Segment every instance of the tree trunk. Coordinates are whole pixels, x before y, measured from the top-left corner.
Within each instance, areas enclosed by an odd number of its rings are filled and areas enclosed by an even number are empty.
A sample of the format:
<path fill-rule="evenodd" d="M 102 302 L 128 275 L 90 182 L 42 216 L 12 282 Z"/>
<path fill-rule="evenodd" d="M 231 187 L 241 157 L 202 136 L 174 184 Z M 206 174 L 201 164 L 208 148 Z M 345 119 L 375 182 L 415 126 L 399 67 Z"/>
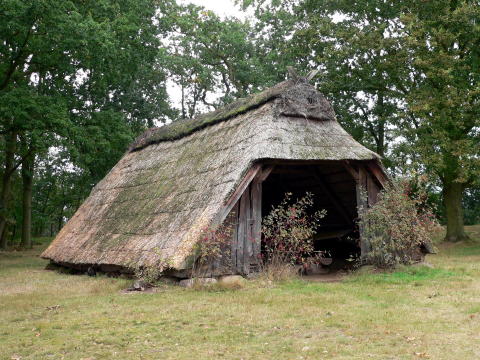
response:
<path fill-rule="evenodd" d="M 451 242 L 455 242 L 469 239 L 464 230 L 464 225 L 462 204 L 462 200 L 464 189 L 464 185 L 460 183 L 446 181 L 443 185 L 443 195 L 447 221 L 447 231 L 445 240 Z"/>
<path fill-rule="evenodd" d="M 383 158 L 385 154 L 385 122 L 384 97 L 382 93 L 378 93 L 378 104 L 377 108 L 378 114 L 377 124 L 376 129 L 377 127 L 377 133 L 376 152 Z"/>
<path fill-rule="evenodd" d="M 14 173 L 14 156 L 16 148 L 17 133 L 13 132 L 6 137 L 5 160 L 4 170 L 0 195 L 0 249 L 6 249 L 8 244 L 7 224 L 10 214 L 11 187 L 12 177 Z"/>
<path fill-rule="evenodd" d="M 23 218 L 22 223 L 22 231 L 21 246 L 24 248 L 32 248 L 31 232 L 32 228 L 32 193 L 33 183 L 34 161 L 34 155 L 32 154 L 26 156 L 22 162 L 22 169 L 21 173 L 22 177 L 22 194 L 23 196 L 22 209 Z"/>
<path fill-rule="evenodd" d="M 65 203 L 64 198 L 63 196 L 62 201 L 60 212 L 58 219 L 58 227 L 57 234 L 60 231 L 63 226 L 63 219 Z M 63 195 L 64 197 L 64 194 Z"/>

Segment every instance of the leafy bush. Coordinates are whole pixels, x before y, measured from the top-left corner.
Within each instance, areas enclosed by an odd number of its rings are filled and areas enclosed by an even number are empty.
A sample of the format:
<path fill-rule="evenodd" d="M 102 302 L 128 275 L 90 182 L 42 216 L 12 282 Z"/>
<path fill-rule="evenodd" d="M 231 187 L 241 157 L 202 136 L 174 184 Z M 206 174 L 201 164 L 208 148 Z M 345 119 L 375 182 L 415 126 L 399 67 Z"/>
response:
<path fill-rule="evenodd" d="M 313 206 L 313 194 L 307 192 L 304 196 L 292 203 L 291 199 L 292 193 L 286 193 L 282 202 L 276 207 L 272 208 L 271 212 L 262 220 L 262 231 L 264 244 L 263 255 L 263 259 L 264 271 L 277 274 L 273 276 L 282 278 L 291 276 L 293 267 L 300 265 L 304 265 L 313 259 L 321 257 L 323 254 L 314 252 L 313 236 L 320 225 L 320 221 L 326 214 L 326 210 L 317 211 L 312 214 L 311 209 Z"/>
<path fill-rule="evenodd" d="M 432 233 L 438 231 L 440 227 L 431 209 L 426 202 L 426 193 L 417 190 L 413 195 L 407 181 L 400 181 L 387 186 L 385 190 L 380 193 L 378 202 L 369 209 L 360 210 L 360 219 L 359 224 L 363 229 L 363 235 L 370 245 L 370 250 L 363 260 L 378 267 L 385 268 L 392 268 L 399 264 L 409 265 L 421 259 L 420 248 L 423 246 L 427 248 L 432 248 L 431 239 Z"/>
<path fill-rule="evenodd" d="M 158 260 L 156 264 L 147 266 L 143 265 L 139 265 L 135 260 L 132 260 L 128 267 L 132 272 L 135 279 L 141 280 L 148 284 L 153 285 L 159 280 L 165 270 L 172 267 L 172 258 L 162 256 L 162 251 L 158 248 L 154 248 L 153 250 L 158 256 L 162 260 Z"/>
<path fill-rule="evenodd" d="M 153 285 L 158 281 L 162 274 L 162 268 L 151 266 L 134 266 L 133 269 L 134 277 L 139 280 L 141 280 L 150 285 Z"/>
<path fill-rule="evenodd" d="M 230 267 L 231 265 L 231 254 L 232 229 L 231 225 L 222 225 L 215 228 L 207 228 L 203 230 L 200 240 L 195 245 L 193 251 L 193 256 L 192 277 L 201 277 L 213 272 L 213 267 L 217 266 Z"/>

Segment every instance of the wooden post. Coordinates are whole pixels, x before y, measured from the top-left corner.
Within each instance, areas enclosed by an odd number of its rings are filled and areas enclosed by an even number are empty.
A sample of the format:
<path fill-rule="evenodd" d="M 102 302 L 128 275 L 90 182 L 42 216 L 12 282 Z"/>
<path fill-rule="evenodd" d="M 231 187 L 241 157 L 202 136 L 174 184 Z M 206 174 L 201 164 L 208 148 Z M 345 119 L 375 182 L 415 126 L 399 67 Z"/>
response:
<path fill-rule="evenodd" d="M 362 212 L 366 210 L 368 206 L 367 172 L 364 168 L 360 166 L 358 172 L 358 180 L 356 183 L 356 192 L 357 202 L 358 216 L 360 217 Z M 361 256 L 363 259 L 370 250 L 370 245 L 368 241 L 365 237 L 363 231 L 363 227 L 360 223 L 359 227 L 360 245 L 361 252 Z"/>
<path fill-rule="evenodd" d="M 261 232 L 262 210 L 262 182 L 258 181 L 254 181 L 251 186 L 252 187 L 251 192 L 252 214 L 253 226 L 251 238 L 252 248 L 252 252 L 251 261 L 257 269 L 259 266 L 260 257 L 261 251 Z"/>
<path fill-rule="evenodd" d="M 253 253 L 252 244 L 252 228 L 253 228 L 251 200 L 251 185 L 245 191 L 241 201 L 245 203 L 244 210 L 245 213 L 244 218 L 244 223 L 240 223 L 240 226 L 244 226 L 245 230 L 243 240 L 242 238 L 244 244 L 243 249 L 243 273 L 247 275 L 250 271 L 250 265 L 251 257 Z"/>
<path fill-rule="evenodd" d="M 238 234 L 239 212 L 239 206 L 238 202 L 237 202 L 231 211 L 231 224 L 232 228 L 231 251 L 231 268 L 233 273 L 237 273 L 237 258 L 238 238 Z"/>
<path fill-rule="evenodd" d="M 350 162 L 346 161 L 343 164 L 345 169 L 350 173 L 355 181 L 356 191 L 356 198 L 358 217 L 360 217 L 363 211 L 367 210 L 368 204 L 368 189 L 367 178 L 368 174 L 362 164 L 358 164 L 358 171 Z M 370 245 L 368 241 L 364 236 L 363 226 L 359 223 L 359 238 L 360 242 L 361 258 L 364 258 L 370 250 Z"/>
<path fill-rule="evenodd" d="M 238 228 L 237 255 L 236 261 L 237 267 L 237 271 L 245 275 L 245 252 L 249 253 L 245 246 L 245 240 L 247 236 L 248 230 L 248 224 L 250 205 L 250 192 L 248 186 L 243 193 L 240 199 Z"/>
<path fill-rule="evenodd" d="M 374 180 L 372 176 L 369 174 L 367 174 L 367 185 L 368 201 L 368 205 L 369 207 L 374 205 L 378 200 L 378 195 L 381 189 L 380 188 Z"/>

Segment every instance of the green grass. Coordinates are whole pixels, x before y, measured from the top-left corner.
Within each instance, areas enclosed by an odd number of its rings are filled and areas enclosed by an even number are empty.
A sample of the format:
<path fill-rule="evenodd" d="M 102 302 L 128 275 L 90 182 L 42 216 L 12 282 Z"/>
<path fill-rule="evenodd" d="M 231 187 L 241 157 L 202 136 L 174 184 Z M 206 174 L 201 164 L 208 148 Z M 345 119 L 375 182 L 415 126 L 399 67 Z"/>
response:
<path fill-rule="evenodd" d="M 480 359 L 480 254 L 476 251 L 480 245 L 480 236 L 475 235 L 470 243 L 439 245 L 440 254 L 427 257 L 434 267 L 406 267 L 394 272 L 352 275 L 340 283 L 317 283 L 294 280 L 268 286 L 259 281 L 252 281 L 242 290 L 199 291 L 164 285 L 158 292 L 125 294 L 119 291 L 129 285 L 128 280 L 63 274 L 44 270 L 46 262 L 36 256 L 45 245 L 37 246 L 32 251 L 0 253 L 0 359 L 223 359 Z"/>
<path fill-rule="evenodd" d="M 406 284 L 414 282 L 417 283 L 430 282 L 435 279 L 447 280 L 450 277 L 457 275 L 455 272 L 439 268 L 431 268 L 427 266 L 411 266 L 409 267 L 403 267 L 393 272 L 380 272 L 368 274 L 351 275 L 347 281 L 352 282 L 361 283 L 366 285 L 377 284 Z"/>

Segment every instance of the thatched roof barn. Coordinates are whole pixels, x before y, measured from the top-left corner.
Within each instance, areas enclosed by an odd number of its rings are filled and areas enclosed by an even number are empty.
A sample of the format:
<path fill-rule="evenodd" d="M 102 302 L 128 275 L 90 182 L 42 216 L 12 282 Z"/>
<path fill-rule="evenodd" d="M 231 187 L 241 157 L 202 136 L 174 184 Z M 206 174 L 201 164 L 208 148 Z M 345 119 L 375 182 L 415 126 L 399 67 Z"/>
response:
<path fill-rule="evenodd" d="M 309 191 L 314 193 L 319 207 L 327 209 L 328 217 L 319 238 L 340 239 L 348 234 L 355 234 L 355 220 L 358 206 L 365 206 L 373 202 L 385 178 L 378 155 L 356 142 L 338 123 L 332 107 L 325 97 L 303 79 L 285 81 L 262 92 L 237 101 L 219 110 L 191 119 L 176 121 L 169 125 L 149 130 L 139 137 L 115 167 L 95 186 L 90 195 L 41 256 L 57 264 L 79 268 L 93 265 L 103 268 L 127 268 L 133 266 L 155 266 L 180 270 L 188 268 L 188 258 L 202 231 L 207 227 L 222 223 L 229 215 L 236 227 L 232 240 L 233 272 L 246 273 L 251 271 L 261 249 L 260 223 L 262 213 L 281 200 L 286 190 L 299 194 Z M 363 253 L 368 245 L 361 243 L 359 247 Z"/>

